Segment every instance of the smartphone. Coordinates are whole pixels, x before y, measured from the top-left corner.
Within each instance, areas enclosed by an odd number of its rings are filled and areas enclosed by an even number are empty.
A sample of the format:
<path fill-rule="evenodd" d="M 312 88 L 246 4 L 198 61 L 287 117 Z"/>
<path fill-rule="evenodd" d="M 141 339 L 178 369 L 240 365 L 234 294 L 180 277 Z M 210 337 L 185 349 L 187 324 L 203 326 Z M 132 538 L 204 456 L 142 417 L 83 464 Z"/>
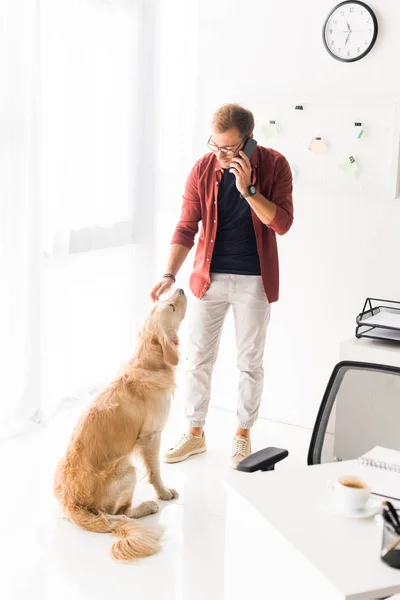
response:
<path fill-rule="evenodd" d="M 242 150 L 250 160 L 257 145 L 257 141 L 252 138 L 248 138 Z"/>

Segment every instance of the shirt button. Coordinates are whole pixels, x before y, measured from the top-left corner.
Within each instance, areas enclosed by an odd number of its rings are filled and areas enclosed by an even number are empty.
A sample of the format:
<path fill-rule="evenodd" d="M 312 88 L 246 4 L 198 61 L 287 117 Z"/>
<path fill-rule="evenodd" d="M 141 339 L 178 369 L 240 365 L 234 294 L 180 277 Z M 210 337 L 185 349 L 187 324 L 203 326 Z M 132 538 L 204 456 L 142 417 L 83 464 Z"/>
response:
<path fill-rule="evenodd" d="M 219 182 L 216 182 L 216 185 L 219 185 Z"/>
<path fill-rule="evenodd" d="M 210 258 L 205 259 L 208 261 L 210 261 Z"/>
<path fill-rule="evenodd" d="M 216 223 L 216 220 L 212 221 L 215 223 Z"/>
<path fill-rule="evenodd" d="M 216 201 L 214 201 L 214 205 L 216 205 Z"/>
<path fill-rule="evenodd" d="M 211 239 L 210 242 L 213 243 L 215 241 Z"/>

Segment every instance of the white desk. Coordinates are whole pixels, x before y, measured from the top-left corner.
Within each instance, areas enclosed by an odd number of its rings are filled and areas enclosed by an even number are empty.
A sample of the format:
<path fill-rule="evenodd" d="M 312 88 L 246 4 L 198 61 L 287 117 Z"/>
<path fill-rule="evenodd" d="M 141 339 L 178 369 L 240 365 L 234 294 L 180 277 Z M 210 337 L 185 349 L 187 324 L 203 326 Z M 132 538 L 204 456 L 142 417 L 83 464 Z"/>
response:
<path fill-rule="evenodd" d="M 338 515 L 328 504 L 326 488 L 326 481 L 344 473 L 357 473 L 360 469 L 356 461 L 343 462 L 293 469 L 284 469 L 263 473 L 259 472 L 251 474 L 234 471 L 225 478 L 225 485 L 246 500 L 287 543 L 288 551 L 295 550 L 297 555 L 309 562 L 325 580 L 328 588 L 337 594 L 329 596 L 346 600 L 367 600 L 387 597 L 400 591 L 400 570 L 390 568 L 380 560 L 381 536 L 381 524 L 377 518 L 365 519 L 351 519 Z M 298 598 L 309 598 L 307 591 L 299 588 Z M 287 567 L 287 576 L 291 577 L 290 563 Z M 265 566 L 266 578 L 268 571 L 268 562 Z"/>
<path fill-rule="evenodd" d="M 364 338 L 357 339 L 355 336 L 344 341 L 340 345 L 340 353 L 339 357 L 340 361 L 347 360 L 374 363 L 400 367 L 400 343 L 383 341 Z"/>

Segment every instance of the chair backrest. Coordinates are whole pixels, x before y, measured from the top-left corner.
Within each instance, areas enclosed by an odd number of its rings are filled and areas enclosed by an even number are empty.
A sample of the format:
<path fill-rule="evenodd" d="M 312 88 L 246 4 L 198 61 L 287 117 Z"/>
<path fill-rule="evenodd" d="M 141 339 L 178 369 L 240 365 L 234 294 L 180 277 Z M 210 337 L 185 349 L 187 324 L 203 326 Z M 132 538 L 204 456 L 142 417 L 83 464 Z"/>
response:
<path fill-rule="evenodd" d="M 400 368 L 376 364 L 345 361 L 337 364 L 332 373 L 322 400 L 314 427 L 309 449 L 308 460 L 309 465 L 357 458 L 374 447 L 379 446 L 400 450 Z"/>

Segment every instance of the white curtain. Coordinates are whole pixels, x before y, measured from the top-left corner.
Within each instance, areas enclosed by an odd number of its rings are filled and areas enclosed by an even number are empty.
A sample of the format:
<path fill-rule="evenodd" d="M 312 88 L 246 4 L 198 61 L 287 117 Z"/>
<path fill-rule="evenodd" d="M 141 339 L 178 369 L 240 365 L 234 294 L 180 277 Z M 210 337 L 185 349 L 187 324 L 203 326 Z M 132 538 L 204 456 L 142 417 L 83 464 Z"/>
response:
<path fill-rule="evenodd" d="M 38 82 L 37 45 L 37 13 L 35 3 L 27 0 L 0 2 L 0 59 L 1 87 L 0 196 L 0 282 L 0 410 L 3 424 L 36 423 L 40 417 L 39 324 L 40 309 L 39 298 L 40 245 L 38 179 Z"/>
<path fill-rule="evenodd" d="M 208 122 L 204 127 L 199 127 L 198 85 L 199 73 L 199 0 L 173 0 L 160 4 L 159 21 L 160 19 L 158 42 L 161 49 L 158 60 L 159 69 L 158 82 L 159 118 L 158 155 L 159 175 L 157 180 L 156 207 L 156 255 L 157 273 L 162 274 L 166 267 L 166 258 L 173 231 L 179 219 L 185 182 L 190 170 L 201 155 L 207 152 Z M 180 271 L 177 284 L 189 292 L 189 279 L 192 269 L 194 250 L 193 250 Z M 186 355 L 188 330 L 187 332 L 188 318 L 181 325 L 180 333 L 182 366 Z M 178 386 L 178 397 L 180 394 L 184 386 Z"/>
<path fill-rule="evenodd" d="M 12 435 L 40 425 L 63 405 L 90 397 L 103 382 L 111 377 L 132 351 L 137 326 L 143 317 L 150 284 L 154 277 L 153 188 L 149 183 L 145 207 L 134 202 L 135 197 L 143 198 L 144 184 L 137 179 L 141 172 L 154 181 L 155 161 L 143 160 L 143 139 L 155 144 L 154 54 L 142 50 L 154 44 L 155 28 L 154 11 L 157 4 L 131 0 L 0 0 L 0 69 L 1 85 L 0 194 L 1 237 L 0 242 L 0 435 Z M 137 286 L 138 273 L 144 273 L 143 286 Z"/>

